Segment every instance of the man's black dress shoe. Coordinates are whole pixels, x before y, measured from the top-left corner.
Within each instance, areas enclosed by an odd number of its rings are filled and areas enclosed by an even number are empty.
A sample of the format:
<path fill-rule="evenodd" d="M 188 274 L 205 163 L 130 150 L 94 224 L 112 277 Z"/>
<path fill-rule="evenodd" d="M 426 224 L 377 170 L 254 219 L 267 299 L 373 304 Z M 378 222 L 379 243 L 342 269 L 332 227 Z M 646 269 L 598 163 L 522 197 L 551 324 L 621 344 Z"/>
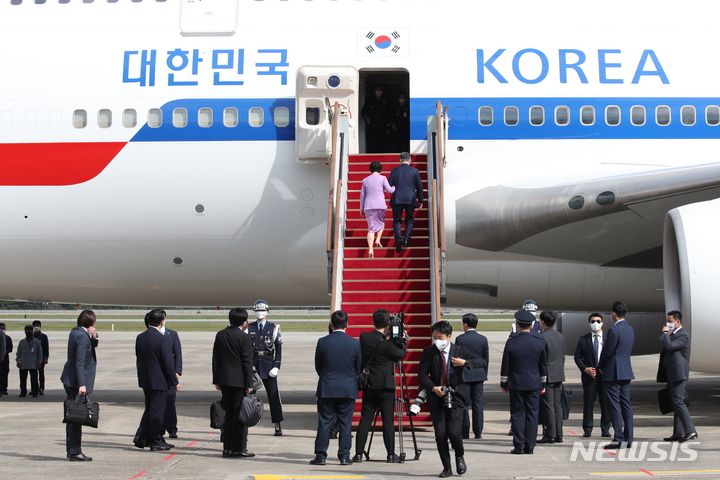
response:
<path fill-rule="evenodd" d="M 134 445 L 138 448 L 142 449 L 147 446 L 144 440 L 139 438 L 138 436 L 135 436 L 133 440 Z"/>
<path fill-rule="evenodd" d="M 362 463 L 363 459 L 363 458 L 362 454 L 355 454 L 352 459 L 353 463 Z"/>
<path fill-rule="evenodd" d="M 166 451 L 171 449 L 171 447 L 167 444 L 158 444 L 156 445 L 150 445 L 150 451 Z"/>
<path fill-rule="evenodd" d="M 403 246 L 404 248 L 408 248 L 410 241 L 410 240 L 411 239 L 407 238 L 403 240 Z"/>
<path fill-rule="evenodd" d="M 281 426 L 280 422 L 276 422 L 278 423 L 275 423 L 274 434 L 274 436 L 281 436 L 283 435 Z"/>
<path fill-rule="evenodd" d="M 401 240 L 396 240 L 396 244 L 395 249 L 396 253 L 398 253 L 402 252 L 404 242 Z"/>
<path fill-rule="evenodd" d="M 446 468 L 448 469 L 444 469 L 438 476 L 440 478 L 446 478 L 452 476 L 452 472 L 451 468 Z"/>
<path fill-rule="evenodd" d="M 168 432 L 168 434 L 169 438 L 173 438 L 174 439 L 178 438 L 177 432 L 171 432 L 173 433 Z"/>
<path fill-rule="evenodd" d="M 41 396 L 44 396 L 44 390 L 39 390 L 38 394 Z"/>
<path fill-rule="evenodd" d="M 398 455 L 394 454 L 388 454 L 387 457 L 386 462 L 389 463 L 401 463 L 400 457 Z M 355 461 L 354 458 L 353 461 Z"/>
<path fill-rule="evenodd" d="M 542 444 L 552 444 L 556 443 L 556 440 L 553 438 L 548 437 L 544 437 L 539 440 L 535 443 Z"/>
<path fill-rule="evenodd" d="M 70 461 L 92 461 L 92 457 L 90 457 L 86 456 L 82 453 L 78 454 L 72 454 L 68 455 L 69 462 Z"/>
<path fill-rule="evenodd" d="M 563 443 L 563 437 L 559 436 L 561 437 L 555 437 L 555 443 Z"/>
<path fill-rule="evenodd" d="M 245 458 L 250 458 L 255 457 L 255 454 L 247 450 L 243 450 L 245 451 L 240 452 L 239 456 Z"/>
<path fill-rule="evenodd" d="M 353 463 L 351 459 L 349 458 L 344 458 L 340 459 L 340 465 L 345 466 L 352 465 Z"/>
<path fill-rule="evenodd" d="M 461 456 L 457 456 L 456 459 L 456 465 L 457 473 L 458 475 L 462 475 L 467 472 L 467 467 L 463 457 Z"/>
<path fill-rule="evenodd" d="M 584 432 L 583 435 L 583 437 L 589 437 L 591 436 L 591 432 Z"/>
<path fill-rule="evenodd" d="M 227 449 L 223 449 L 222 453 L 222 457 L 225 458 L 230 458 L 231 456 L 231 451 Z"/>
<path fill-rule="evenodd" d="M 604 449 L 609 450 L 616 450 L 621 448 L 621 442 L 614 441 L 610 443 L 603 446 Z"/>
<path fill-rule="evenodd" d="M 482 439 L 482 435 L 480 434 L 476 435 L 473 437 L 476 439 Z"/>
<path fill-rule="evenodd" d="M 524 454 L 524 453 L 523 449 L 519 448 L 515 447 L 517 448 L 513 448 L 510 452 L 512 454 Z"/>
<path fill-rule="evenodd" d="M 698 434 L 696 432 L 693 432 L 686 434 L 681 438 L 677 441 L 680 443 L 683 443 L 688 441 L 691 440 L 696 439 L 698 438 Z"/>
<path fill-rule="evenodd" d="M 320 457 L 315 457 L 314 459 L 310 460 L 309 464 L 310 463 L 312 465 L 326 465 L 326 462 L 324 458 Z"/>
<path fill-rule="evenodd" d="M 672 436 L 664 438 L 663 437 L 663 441 L 668 442 L 672 442 L 680 440 L 683 436 L 682 435 L 676 436 L 677 435 L 672 435 Z"/>
<path fill-rule="evenodd" d="M 522 450 L 524 454 L 532 455 L 534 452 L 534 450 L 533 449 L 526 448 Z"/>
<path fill-rule="evenodd" d="M 611 434 L 608 432 L 602 432 L 601 436 L 604 437 L 609 437 L 607 438 L 611 437 Z"/>

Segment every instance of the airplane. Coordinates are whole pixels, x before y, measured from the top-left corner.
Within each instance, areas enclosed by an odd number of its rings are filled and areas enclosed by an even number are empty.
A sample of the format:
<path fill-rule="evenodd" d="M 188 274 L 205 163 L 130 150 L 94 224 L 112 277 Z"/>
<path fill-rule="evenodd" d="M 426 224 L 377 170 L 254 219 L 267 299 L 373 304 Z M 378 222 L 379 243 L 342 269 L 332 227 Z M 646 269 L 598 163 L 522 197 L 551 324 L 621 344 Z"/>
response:
<path fill-rule="evenodd" d="M 331 104 L 342 104 L 349 117 L 349 154 L 366 154 L 366 129 L 359 110 L 379 84 L 389 102 L 404 91 L 410 102 L 409 150 L 414 154 L 428 153 L 427 122 L 438 101 L 447 108 L 447 137 L 444 164 L 447 269 L 445 305 L 476 309 L 517 309 L 528 297 L 559 312 L 605 311 L 617 298 L 650 317 L 636 331 L 641 351 L 658 350 L 659 319 L 669 309 L 681 309 L 693 334 L 692 369 L 720 373 L 720 363 L 710 335 L 719 260 L 715 257 L 720 170 L 717 149 L 720 136 L 720 64 L 711 61 L 720 7 L 711 2 L 682 5 L 655 1 L 578 3 L 570 1 L 471 2 L 456 0 L 3 0 L 0 4 L 0 265 L 0 297 L 7 299 L 135 305 L 228 305 L 263 297 L 287 305 L 319 305 L 328 302 L 326 236 Z"/>

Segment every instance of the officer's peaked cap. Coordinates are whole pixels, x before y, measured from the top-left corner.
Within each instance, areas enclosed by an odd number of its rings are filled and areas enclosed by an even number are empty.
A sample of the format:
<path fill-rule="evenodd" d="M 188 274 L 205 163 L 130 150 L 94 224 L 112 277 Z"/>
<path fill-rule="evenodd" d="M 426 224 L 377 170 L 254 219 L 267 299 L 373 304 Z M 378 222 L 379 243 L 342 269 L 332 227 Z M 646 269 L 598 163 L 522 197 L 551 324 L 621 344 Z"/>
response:
<path fill-rule="evenodd" d="M 520 310 L 515 312 L 514 316 L 517 322 L 524 325 L 531 325 L 535 320 L 535 316 L 528 311 L 524 310 Z"/>

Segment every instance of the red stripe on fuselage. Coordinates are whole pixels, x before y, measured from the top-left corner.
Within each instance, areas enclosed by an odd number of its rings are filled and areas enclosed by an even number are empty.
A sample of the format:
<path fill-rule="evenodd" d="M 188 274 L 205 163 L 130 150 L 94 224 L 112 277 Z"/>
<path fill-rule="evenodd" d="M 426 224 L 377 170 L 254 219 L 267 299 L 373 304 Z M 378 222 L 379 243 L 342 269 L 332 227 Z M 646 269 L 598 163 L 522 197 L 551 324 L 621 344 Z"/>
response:
<path fill-rule="evenodd" d="M 126 142 L 109 142 L 105 143 L 34 143 L 0 144 L 0 186 L 58 186 L 79 184 L 90 180 L 101 173 L 126 144 Z"/>

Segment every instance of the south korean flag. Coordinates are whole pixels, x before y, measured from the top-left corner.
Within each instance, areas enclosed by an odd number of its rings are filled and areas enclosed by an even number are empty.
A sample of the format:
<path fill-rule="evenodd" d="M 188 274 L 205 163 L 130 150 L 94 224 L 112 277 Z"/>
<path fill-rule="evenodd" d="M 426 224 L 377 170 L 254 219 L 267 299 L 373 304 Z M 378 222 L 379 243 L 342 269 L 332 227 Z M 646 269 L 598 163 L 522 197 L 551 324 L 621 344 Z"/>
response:
<path fill-rule="evenodd" d="M 358 56 L 380 56 L 384 57 L 395 56 L 407 56 L 409 52 L 408 47 L 408 29 L 392 29 L 384 28 L 382 29 L 358 29 Z"/>

